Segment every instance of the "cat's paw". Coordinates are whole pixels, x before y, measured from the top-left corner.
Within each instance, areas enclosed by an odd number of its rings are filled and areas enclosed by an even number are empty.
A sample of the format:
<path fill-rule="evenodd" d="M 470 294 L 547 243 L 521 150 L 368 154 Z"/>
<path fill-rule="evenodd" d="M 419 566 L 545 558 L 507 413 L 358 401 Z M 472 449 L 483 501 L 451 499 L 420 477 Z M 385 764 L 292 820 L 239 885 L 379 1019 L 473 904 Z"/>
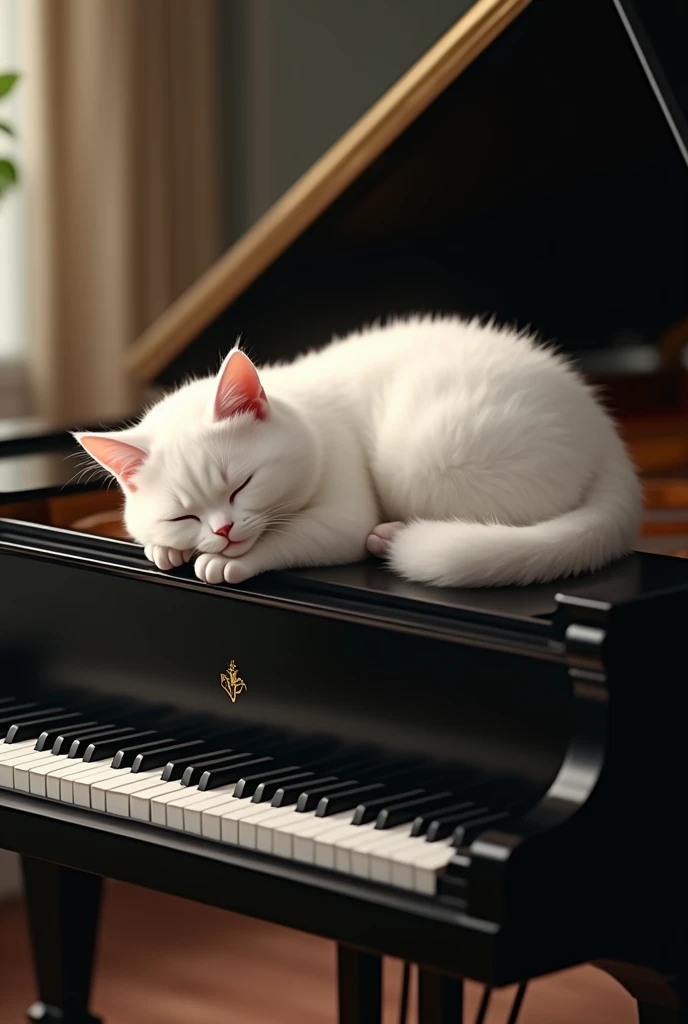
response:
<path fill-rule="evenodd" d="M 369 553 L 379 557 L 384 557 L 388 550 L 390 542 L 397 532 L 404 527 L 405 523 L 398 521 L 379 524 L 371 533 L 368 537 L 366 543 L 366 547 Z"/>
<path fill-rule="evenodd" d="M 231 560 L 221 554 L 203 553 L 197 557 L 194 568 L 196 577 L 203 582 L 213 584 L 218 584 L 224 582 L 224 572 Z"/>
<path fill-rule="evenodd" d="M 188 561 L 192 554 L 192 550 L 182 551 L 174 548 L 150 544 L 145 546 L 144 552 L 149 561 L 153 562 L 158 569 L 165 571 L 181 566 L 184 562 Z"/>
<path fill-rule="evenodd" d="M 230 559 L 224 570 L 224 576 L 225 582 L 232 584 L 240 584 L 250 578 L 255 574 L 244 559 L 239 558 L 235 559 Z"/>
<path fill-rule="evenodd" d="M 217 584 L 224 582 L 232 584 L 239 584 L 254 575 L 244 560 L 229 558 L 220 554 L 200 554 L 197 559 L 195 565 L 195 572 L 198 579 L 206 583 Z"/>

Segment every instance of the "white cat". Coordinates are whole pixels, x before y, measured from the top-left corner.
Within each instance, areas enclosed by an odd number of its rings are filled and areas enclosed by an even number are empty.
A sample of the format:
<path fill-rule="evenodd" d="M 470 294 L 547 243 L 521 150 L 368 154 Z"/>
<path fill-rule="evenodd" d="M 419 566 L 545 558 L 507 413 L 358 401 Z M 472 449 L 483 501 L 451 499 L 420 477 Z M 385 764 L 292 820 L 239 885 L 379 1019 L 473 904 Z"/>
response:
<path fill-rule="evenodd" d="M 173 568 L 196 554 L 195 575 L 208 583 L 239 583 L 266 570 L 354 562 L 369 552 L 384 557 L 393 570 L 407 579 L 443 586 L 526 584 L 595 569 L 628 552 L 636 537 L 642 509 L 638 478 L 612 422 L 586 384 L 564 358 L 514 330 L 455 319 L 415 318 L 365 330 L 283 365 L 258 370 L 238 347 L 229 352 L 217 376 L 188 382 L 155 405 L 135 427 L 117 432 L 74 434 L 89 454 L 120 482 L 124 497 L 127 529 L 161 570 Z"/>

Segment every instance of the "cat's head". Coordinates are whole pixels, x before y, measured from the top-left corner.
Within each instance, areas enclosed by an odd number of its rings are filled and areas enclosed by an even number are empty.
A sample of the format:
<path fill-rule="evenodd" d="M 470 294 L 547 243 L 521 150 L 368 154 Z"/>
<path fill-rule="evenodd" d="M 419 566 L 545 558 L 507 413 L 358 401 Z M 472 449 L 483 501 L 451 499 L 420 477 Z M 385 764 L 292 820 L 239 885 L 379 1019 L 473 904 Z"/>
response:
<path fill-rule="evenodd" d="M 118 481 L 125 498 L 125 522 L 130 535 L 141 544 L 157 544 L 185 551 L 210 552 L 238 556 L 248 551 L 265 530 L 281 531 L 286 520 L 305 506 L 316 489 L 320 471 L 317 441 L 308 424 L 290 407 L 268 399 L 253 363 L 237 348 L 229 353 L 214 381 L 195 382 L 164 399 L 134 428 L 114 432 L 73 434 L 88 454 Z"/>

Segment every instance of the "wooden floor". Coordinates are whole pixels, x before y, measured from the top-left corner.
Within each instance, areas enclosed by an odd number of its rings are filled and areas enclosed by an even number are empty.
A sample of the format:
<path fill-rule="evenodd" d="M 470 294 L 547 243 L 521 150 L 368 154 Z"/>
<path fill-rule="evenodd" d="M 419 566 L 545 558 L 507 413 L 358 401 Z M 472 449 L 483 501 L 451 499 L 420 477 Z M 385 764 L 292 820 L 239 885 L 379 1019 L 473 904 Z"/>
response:
<path fill-rule="evenodd" d="M 118 883 L 108 883 L 92 1010 L 104 1016 L 106 1024 L 331 1024 L 335 1023 L 334 948 L 330 942 Z M 524 1024 L 635 1024 L 634 1003 L 616 983 L 594 968 L 579 968 L 531 984 L 520 1020 Z M 0 1024 L 19 1024 L 25 1020 L 24 1011 L 33 994 L 29 947 L 22 905 L 16 903 L 0 906 Z M 388 960 L 384 1024 L 396 1024 L 401 964 Z M 504 1024 L 510 992 L 496 996 L 488 1024 Z M 476 986 L 470 985 L 467 992 L 468 1022 L 473 1019 L 479 994 Z"/>

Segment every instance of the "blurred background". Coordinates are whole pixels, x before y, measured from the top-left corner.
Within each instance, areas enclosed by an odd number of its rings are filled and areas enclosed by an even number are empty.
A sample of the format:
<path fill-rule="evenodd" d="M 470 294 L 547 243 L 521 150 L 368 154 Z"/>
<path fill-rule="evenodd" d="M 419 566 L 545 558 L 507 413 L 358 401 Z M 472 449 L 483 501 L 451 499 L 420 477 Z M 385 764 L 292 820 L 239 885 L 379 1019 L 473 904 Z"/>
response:
<path fill-rule="evenodd" d="M 0 198 L 0 418 L 32 414 L 69 423 L 111 419 L 130 412 L 135 401 L 122 368 L 122 351 L 313 163 L 471 4 L 466 0 L 348 0 L 347 4 L 299 0 L 0 0 L 0 73 L 19 72 L 19 81 L 0 101 L 0 120 L 13 127 L 14 136 L 0 132 L 0 158 L 9 157 L 17 167 L 18 183 Z"/>

